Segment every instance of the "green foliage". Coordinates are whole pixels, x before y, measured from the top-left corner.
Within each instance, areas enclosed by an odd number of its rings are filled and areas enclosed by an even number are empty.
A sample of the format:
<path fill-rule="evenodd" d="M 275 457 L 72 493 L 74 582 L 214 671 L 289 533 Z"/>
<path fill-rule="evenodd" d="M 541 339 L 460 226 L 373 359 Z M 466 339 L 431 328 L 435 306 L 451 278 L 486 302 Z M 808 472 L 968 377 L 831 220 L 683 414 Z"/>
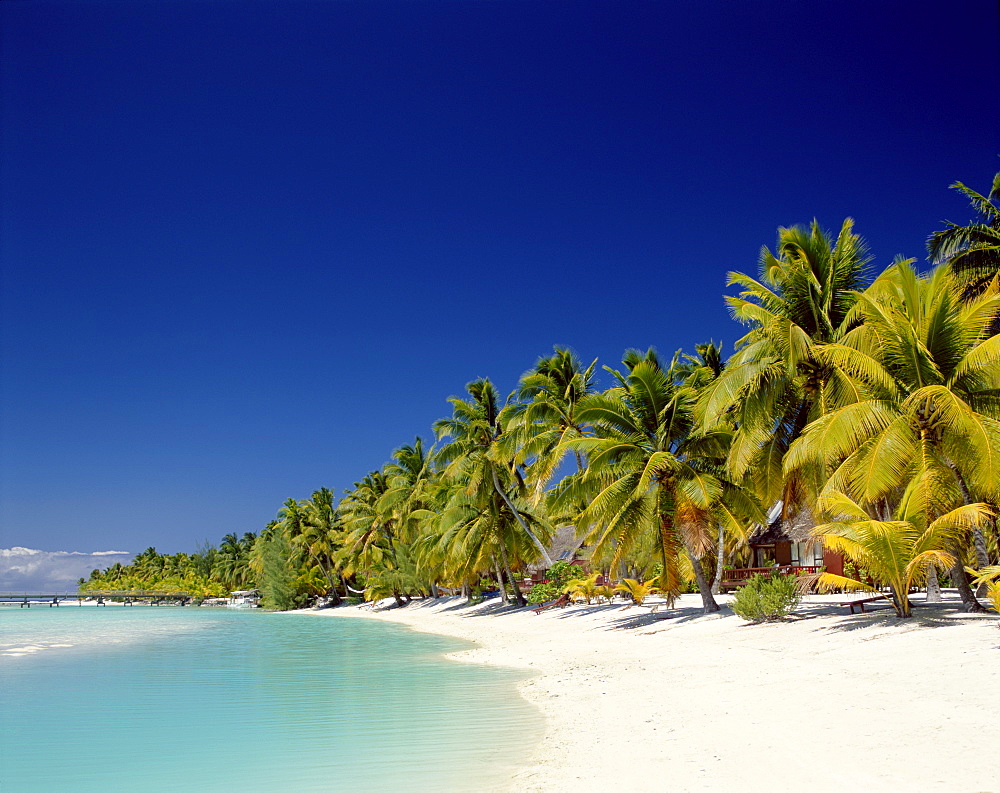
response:
<path fill-rule="evenodd" d="M 987 597 L 990 603 L 991 607 L 995 612 L 1000 613 L 1000 581 L 995 581 L 987 584 Z"/>
<path fill-rule="evenodd" d="M 556 599 L 563 593 L 570 581 L 574 579 L 579 572 L 579 568 L 566 561 L 560 560 L 553 563 L 546 573 L 547 582 L 535 585 L 527 595 L 527 603 L 532 604 L 537 604 Z"/>
<path fill-rule="evenodd" d="M 282 610 L 293 608 L 297 605 L 299 600 L 296 589 L 296 572 L 291 563 L 292 546 L 287 536 L 283 531 L 275 531 L 264 542 L 262 553 L 263 566 L 260 587 L 263 608 Z"/>
<path fill-rule="evenodd" d="M 798 588 L 797 575 L 775 575 L 765 576 L 758 573 L 744 586 L 736 590 L 731 608 L 739 617 L 754 623 L 781 620 L 793 611 L 798 605 L 801 595 Z"/>
<path fill-rule="evenodd" d="M 892 601 L 898 617 L 910 617 L 909 589 L 926 581 L 929 563 L 942 569 L 951 566 L 956 559 L 943 549 L 960 541 L 962 535 L 978 525 L 983 525 L 996 514 L 994 509 L 985 503 L 970 504 L 945 513 L 928 525 L 924 526 L 925 502 L 918 498 L 906 498 L 907 491 L 893 521 L 880 521 L 870 518 L 864 509 L 842 493 L 834 493 L 820 500 L 821 509 L 839 519 L 814 528 L 814 534 L 823 538 L 824 547 L 840 553 L 856 566 L 868 570 L 874 580 L 891 588 L 894 597 Z M 822 592 L 834 589 L 849 591 L 879 591 L 866 582 L 825 572 L 818 577 L 817 586 Z"/>

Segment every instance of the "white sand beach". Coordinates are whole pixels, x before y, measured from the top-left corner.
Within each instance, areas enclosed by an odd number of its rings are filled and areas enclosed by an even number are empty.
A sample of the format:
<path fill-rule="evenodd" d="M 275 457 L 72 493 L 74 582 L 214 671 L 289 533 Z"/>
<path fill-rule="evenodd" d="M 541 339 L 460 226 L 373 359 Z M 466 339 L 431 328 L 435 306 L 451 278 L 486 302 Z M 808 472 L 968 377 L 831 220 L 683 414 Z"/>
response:
<path fill-rule="evenodd" d="M 652 789 L 670 791 L 860 791 L 1000 793 L 1000 620 L 995 616 L 965 615 L 954 605 L 916 608 L 914 619 L 898 620 L 886 608 L 853 615 L 837 604 L 844 596 L 808 596 L 792 619 L 778 624 L 749 625 L 725 608 L 718 615 L 702 616 L 699 597 L 687 594 L 671 611 L 656 613 L 641 607 L 577 605 L 536 615 L 529 610 L 499 613 L 496 600 L 469 607 L 459 598 L 413 602 L 403 609 L 346 607 L 308 612 L 332 617 L 389 620 L 418 630 L 473 640 L 479 647 L 453 655 L 457 660 L 521 668 L 533 674 L 520 684 L 521 694 L 543 712 L 547 724 L 543 739 L 525 750 L 524 765 L 511 777 L 509 791 L 594 791 Z"/>

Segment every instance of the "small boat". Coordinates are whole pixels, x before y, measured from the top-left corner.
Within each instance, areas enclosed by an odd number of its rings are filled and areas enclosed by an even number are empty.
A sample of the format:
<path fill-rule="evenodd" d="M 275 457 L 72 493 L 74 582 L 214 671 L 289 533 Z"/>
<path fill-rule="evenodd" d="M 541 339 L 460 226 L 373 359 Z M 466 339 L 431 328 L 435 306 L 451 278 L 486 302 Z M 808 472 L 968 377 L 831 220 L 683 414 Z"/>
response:
<path fill-rule="evenodd" d="M 260 595 L 258 590 L 243 590 L 232 592 L 226 606 L 230 608 L 244 609 L 245 608 L 259 608 Z"/>

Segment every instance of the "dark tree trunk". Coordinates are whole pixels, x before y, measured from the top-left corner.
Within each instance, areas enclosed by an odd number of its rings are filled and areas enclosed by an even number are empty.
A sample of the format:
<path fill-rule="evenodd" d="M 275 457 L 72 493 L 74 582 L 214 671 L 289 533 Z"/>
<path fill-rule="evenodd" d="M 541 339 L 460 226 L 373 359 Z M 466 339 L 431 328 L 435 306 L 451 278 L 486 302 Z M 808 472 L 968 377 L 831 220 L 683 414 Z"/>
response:
<path fill-rule="evenodd" d="M 494 556 L 494 571 L 500 590 L 501 600 L 504 605 L 509 605 L 509 599 L 504 578 L 501 571 L 501 568 Z M 506 551 L 501 542 L 501 547 L 505 565 L 506 563 Z"/>
<path fill-rule="evenodd" d="M 692 564 L 697 584 L 702 598 L 704 611 L 706 614 L 719 611 L 720 607 L 714 597 L 703 568 L 701 561 L 694 553 L 685 541 L 684 544 L 688 557 Z"/>
<path fill-rule="evenodd" d="M 961 548 L 951 545 L 947 550 L 955 557 L 956 561 L 951 567 L 949 572 L 954 584 L 958 589 L 966 612 L 973 613 L 985 612 L 986 610 L 978 601 L 969 584 L 967 575 L 964 568 L 964 555 Z"/>
<path fill-rule="evenodd" d="M 980 527 L 976 526 L 973 530 L 973 541 L 976 554 L 977 563 L 977 567 L 981 569 L 989 565 L 989 556 L 987 548 L 985 535 Z M 977 597 L 986 597 L 987 589 L 987 585 L 984 581 L 978 588 L 975 593 Z"/>
<path fill-rule="evenodd" d="M 322 562 L 322 560 L 316 557 L 319 565 L 330 586 L 330 593 L 332 596 L 332 605 L 337 606 L 342 605 L 342 600 L 337 589 L 339 584 L 340 583 L 334 579 L 339 577 L 332 574 Z"/>
<path fill-rule="evenodd" d="M 522 607 L 526 604 L 514 577 L 510 566 L 506 546 L 501 541 L 500 546 L 503 571 L 506 575 L 506 580 L 510 583 L 512 590 L 512 595 L 517 606 Z M 502 579 L 501 581 L 501 590 L 505 590 Z M 505 599 L 504 602 L 509 604 L 509 599 Z"/>

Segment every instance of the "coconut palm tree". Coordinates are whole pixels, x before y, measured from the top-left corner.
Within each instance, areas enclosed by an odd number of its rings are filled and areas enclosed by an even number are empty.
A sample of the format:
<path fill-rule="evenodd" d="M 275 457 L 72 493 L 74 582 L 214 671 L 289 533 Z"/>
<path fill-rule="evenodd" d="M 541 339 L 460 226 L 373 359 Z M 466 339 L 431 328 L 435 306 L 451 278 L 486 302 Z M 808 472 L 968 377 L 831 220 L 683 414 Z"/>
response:
<path fill-rule="evenodd" d="M 585 471 L 567 478 L 555 491 L 555 502 L 587 500 L 589 504 L 578 516 L 578 527 L 593 527 L 588 538 L 598 556 L 613 547 L 612 567 L 646 538 L 654 536 L 662 569 L 659 587 L 670 600 L 681 590 L 681 554 L 687 554 L 707 613 L 718 609 L 700 559 L 712 544 L 712 510 L 726 494 L 738 490 L 718 462 L 725 452 L 717 432 L 699 433 L 694 414 L 697 391 L 683 383 L 676 359 L 666 368 L 652 349 L 644 355 L 635 350 L 625 353 L 626 374 L 610 369 L 620 386 L 588 398 L 579 411 L 580 419 L 593 425 L 595 436 L 566 440 L 566 447 L 586 453 L 589 463 Z"/>
<path fill-rule="evenodd" d="M 213 562 L 212 576 L 231 589 L 236 589 L 235 582 L 236 572 L 240 564 L 240 548 L 239 539 L 235 533 L 229 533 L 221 539 L 218 552 Z"/>
<path fill-rule="evenodd" d="M 511 498 L 524 488 L 524 481 L 514 461 L 504 450 L 510 447 L 500 442 L 505 430 L 501 417 L 501 407 L 494 385 L 487 379 L 481 379 L 468 384 L 469 400 L 453 397 L 449 399 L 453 406 L 453 418 L 440 420 L 433 425 L 438 439 L 451 438 L 437 456 L 447 466 L 446 475 L 452 476 L 460 472 L 467 475 L 470 489 L 491 488 L 506 505 L 512 516 L 526 536 L 532 541 L 548 567 L 552 562 L 544 545 L 530 528 Z"/>
<path fill-rule="evenodd" d="M 339 511 L 344 528 L 341 540 L 342 546 L 335 559 L 338 568 L 348 577 L 357 573 L 369 576 L 381 570 L 394 568 L 396 564 L 397 543 L 395 522 L 396 516 L 384 498 L 390 487 L 386 471 L 382 469 L 368 474 L 350 490 L 340 504 Z M 393 592 L 398 605 L 403 605 L 402 592 Z"/>
<path fill-rule="evenodd" d="M 996 502 L 1000 487 L 1000 339 L 988 333 L 1000 310 L 1000 293 L 995 282 L 976 296 L 963 295 L 963 284 L 948 268 L 940 267 L 922 278 L 915 272 L 910 261 L 899 261 L 886 270 L 859 298 L 857 313 L 864 321 L 838 343 L 825 345 L 817 350 L 817 358 L 835 365 L 852 376 L 867 397 L 832 411 L 812 423 L 788 453 L 786 471 L 801 466 L 825 467 L 828 477 L 824 492 L 844 492 L 885 521 L 907 491 L 910 515 L 922 508 L 925 526 L 959 506 L 978 500 Z M 966 582 L 960 547 L 952 547 L 952 577 L 962 593 L 967 609 L 980 608 Z"/>
<path fill-rule="evenodd" d="M 539 502 L 546 486 L 558 468 L 566 453 L 565 441 L 573 437 L 582 437 L 586 431 L 578 416 L 579 407 L 587 395 L 594 393 L 594 370 L 597 363 L 596 358 L 585 370 L 577 357 L 571 350 L 556 346 L 552 356 L 539 359 L 533 369 L 522 375 L 517 393 L 518 401 L 512 402 L 508 408 L 507 424 L 509 437 L 518 447 L 515 458 L 518 464 L 531 463 L 528 474 L 533 486 L 535 504 Z M 577 470 L 582 470 L 585 462 L 578 452 L 576 456 Z"/>
<path fill-rule="evenodd" d="M 934 566 L 951 567 L 956 560 L 944 547 L 957 544 L 962 534 L 990 519 L 995 513 L 994 509 L 983 503 L 960 506 L 943 514 L 928 522 L 918 482 L 914 482 L 902 501 L 894 519 L 889 521 L 873 519 L 864 508 L 844 494 L 835 491 L 820 499 L 821 510 L 834 516 L 834 520 L 816 527 L 813 532 L 821 538 L 825 546 L 842 554 L 868 573 L 875 582 L 890 586 L 891 597 L 887 596 L 901 619 L 912 616 L 909 595 L 910 586 L 925 582 L 929 571 L 933 574 Z M 880 589 L 867 582 L 829 573 L 819 573 L 817 584 L 820 590 L 841 589 L 850 591 L 865 590 L 882 594 Z"/>
<path fill-rule="evenodd" d="M 515 504 L 515 500 L 524 495 L 525 482 L 510 452 L 510 445 L 503 442 L 505 429 L 499 400 L 493 384 L 486 378 L 468 384 L 469 400 L 452 396 L 453 414 L 451 418 L 438 421 L 434 426 L 438 439 L 450 438 L 438 453 L 438 460 L 445 466 L 444 475 L 463 484 L 465 493 L 471 500 L 473 509 L 482 514 L 484 525 L 490 525 L 497 536 L 495 546 L 499 552 L 499 565 L 510 583 L 515 599 L 524 606 L 524 599 L 513 576 L 510 555 L 520 549 L 522 540 L 527 540 L 533 548 L 529 555 L 521 555 L 527 561 L 540 557 L 550 567 L 552 563 L 545 546 L 532 526 L 530 516 Z M 535 522 L 535 530 L 542 525 Z"/>
<path fill-rule="evenodd" d="M 338 591 L 339 581 L 332 559 L 337 547 L 336 539 L 339 527 L 333 493 L 328 488 L 321 488 L 312 494 L 311 498 L 305 502 L 305 513 L 302 530 L 298 537 L 298 541 L 321 571 L 328 584 L 327 590 L 332 598 L 333 605 L 339 605 L 342 600 Z"/>
<path fill-rule="evenodd" d="M 859 399 L 855 382 L 831 362 L 816 357 L 816 345 L 840 340 L 856 323 L 853 311 L 857 290 L 865 287 L 869 257 L 864 241 L 853 232 L 853 220 L 846 218 L 835 241 L 814 221 L 808 229 L 800 226 L 779 229 L 776 253 L 762 249 L 759 280 L 733 271 L 728 277 L 728 284 L 744 287 L 739 296 L 726 298 L 735 319 L 751 326 L 722 372 L 704 391 L 699 400 L 699 418 L 704 426 L 713 426 L 728 417 L 736 429 L 730 456 L 731 473 L 738 479 L 750 473 L 760 499 L 769 505 L 781 498 L 789 513 L 809 504 L 808 483 L 800 477 L 785 478 L 782 469 L 783 456 L 805 426 L 829 410 Z"/>

